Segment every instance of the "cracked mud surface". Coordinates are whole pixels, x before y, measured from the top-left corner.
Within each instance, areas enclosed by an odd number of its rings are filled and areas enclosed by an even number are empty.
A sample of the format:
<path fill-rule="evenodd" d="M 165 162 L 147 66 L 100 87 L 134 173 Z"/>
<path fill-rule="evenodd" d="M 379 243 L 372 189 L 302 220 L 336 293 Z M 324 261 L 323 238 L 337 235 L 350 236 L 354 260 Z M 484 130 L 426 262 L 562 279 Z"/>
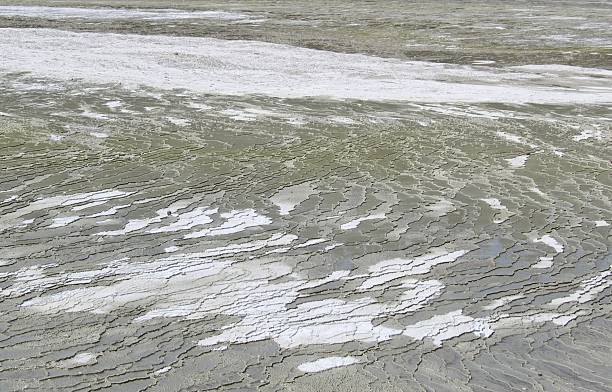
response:
<path fill-rule="evenodd" d="M 128 2 L 106 14 L 92 7 L 117 4 L 62 1 L 53 12 L 34 2 L 12 2 L 0 7 L 0 169 L 0 391 L 611 391 L 612 225 L 610 9 L 606 3 L 566 3 L 562 11 L 549 5 L 488 8 L 482 3 L 453 3 L 452 8 L 405 9 L 395 2 L 363 6 L 250 3 L 169 6 L 166 2 Z M 448 20 L 477 10 L 487 18 L 465 19 L 491 29 L 470 27 Z M 428 46 L 422 51 L 403 50 L 407 44 Z M 423 25 L 437 17 L 441 21 L 424 30 Z"/>

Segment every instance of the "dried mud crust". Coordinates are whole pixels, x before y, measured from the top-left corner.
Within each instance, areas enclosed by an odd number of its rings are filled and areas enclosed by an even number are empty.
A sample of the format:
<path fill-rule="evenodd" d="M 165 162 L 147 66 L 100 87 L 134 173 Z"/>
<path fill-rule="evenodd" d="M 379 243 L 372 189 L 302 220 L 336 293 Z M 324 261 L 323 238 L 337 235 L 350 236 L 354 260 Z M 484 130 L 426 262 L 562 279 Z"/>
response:
<path fill-rule="evenodd" d="M 0 39 L 3 48 L 31 48 L 30 63 L 16 61 L 25 54 L 7 50 L 0 88 L 0 391 L 525 391 L 610 391 L 612 257 L 610 252 L 611 196 L 609 73 L 600 63 L 596 68 L 566 67 L 553 55 L 543 68 L 527 61 L 520 66 L 405 64 L 402 60 L 363 56 L 357 65 L 342 54 L 282 46 L 284 56 L 315 61 L 338 81 L 364 80 L 376 88 L 373 97 L 333 95 L 324 83 L 317 88 L 329 96 L 307 96 L 307 84 L 295 84 L 295 73 L 315 82 L 303 60 L 292 66 L 255 64 L 214 53 L 198 58 L 192 51 L 204 42 L 227 50 L 232 44 L 202 38 L 132 37 L 134 56 L 114 57 L 105 42 L 110 27 L 91 22 L 99 34 L 76 34 L 57 30 L 14 31 Z M 387 85 L 396 70 L 388 64 L 400 64 L 397 79 L 438 84 L 447 102 L 408 90 L 402 102 L 389 100 Z M 274 8 L 249 4 L 227 8 L 211 5 L 211 9 L 278 17 Z M 253 70 L 276 73 L 277 86 L 245 77 Z M 171 80 L 145 70 L 149 65 L 176 72 Z M 296 87 L 291 96 L 279 97 L 283 77 Z M 482 98 L 476 93 L 481 86 L 497 87 L 498 94 Z M 377 17 L 376 9 L 355 9 L 355 18 Z M 84 40 L 89 54 L 62 49 Z M 244 50 L 271 49 L 269 43 L 249 42 Z M 294 20 L 306 19 L 307 7 L 296 5 Z M 60 41 L 54 59 L 42 44 Z M 564 16 L 586 17 L 592 18 L 568 7 Z M 65 62 L 61 69 L 44 64 L 44 60 Z M 144 74 L 161 80 L 133 82 Z M 78 30 L 76 22 L 52 22 Z M 512 98 L 518 87 L 525 93 L 520 101 Z M 176 29 L 188 29 L 186 21 L 178 21 Z M 144 51 L 147 42 L 160 52 Z M 101 60 L 94 68 L 87 56 Z M 550 91 L 561 94 L 550 102 Z"/>
<path fill-rule="evenodd" d="M 559 64 L 610 69 L 611 60 L 610 5 L 604 2 L 572 2 L 552 3 L 543 1 L 527 4 L 485 1 L 425 2 L 408 5 L 401 1 L 388 1 L 356 5 L 349 1 L 326 2 L 322 1 L 285 3 L 252 1 L 218 2 L 183 2 L 170 4 L 164 1 L 89 1 L 85 3 L 78 1 L 53 1 L 54 7 L 113 7 L 130 10 L 173 9 L 184 11 L 224 11 L 248 15 L 247 19 L 233 20 L 206 18 L 179 20 L 146 20 L 142 18 L 103 20 L 80 18 L 59 19 L 48 16 L 0 15 L 0 27 L 18 27 L 55 28 L 67 30 L 182 36 L 194 36 L 236 40 L 253 40 L 347 53 L 361 53 L 386 57 L 460 64 L 485 63 L 496 65 Z M 6 7 L 25 6 L 49 6 L 48 2 L 8 0 L 3 3 Z"/>

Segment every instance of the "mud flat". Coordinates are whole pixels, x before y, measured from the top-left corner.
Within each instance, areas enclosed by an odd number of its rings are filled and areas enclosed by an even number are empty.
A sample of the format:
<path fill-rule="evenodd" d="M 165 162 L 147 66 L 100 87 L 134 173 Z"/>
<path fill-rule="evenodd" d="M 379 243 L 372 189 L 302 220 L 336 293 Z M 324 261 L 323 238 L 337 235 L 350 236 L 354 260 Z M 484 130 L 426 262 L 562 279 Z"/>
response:
<path fill-rule="evenodd" d="M 49 4 L 13 0 L 0 6 L 0 215 L 0 391 L 22 391 L 610 391 L 612 336 L 611 171 L 612 79 L 609 54 L 612 9 L 604 3 L 566 2 L 562 10 L 543 1 L 532 8 L 478 2 L 412 5 L 388 0 L 374 4 L 295 2 L 290 5 L 265 2 L 200 3 L 60 1 Z"/>

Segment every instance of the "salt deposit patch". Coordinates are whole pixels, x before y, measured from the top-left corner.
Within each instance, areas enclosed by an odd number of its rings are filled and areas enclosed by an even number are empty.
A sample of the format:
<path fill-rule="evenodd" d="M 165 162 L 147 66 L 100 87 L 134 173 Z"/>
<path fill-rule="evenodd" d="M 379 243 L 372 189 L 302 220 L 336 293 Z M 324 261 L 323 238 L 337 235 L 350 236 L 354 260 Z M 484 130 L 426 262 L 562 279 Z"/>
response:
<path fill-rule="evenodd" d="M 537 148 L 537 145 L 530 143 L 523 138 L 523 137 L 513 134 L 501 131 L 497 131 L 496 135 L 508 141 L 515 143 L 527 145 L 533 148 Z"/>
<path fill-rule="evenodd" d="M 173 117 L 166 117 L 167 120 L 171 123 L 177 126 L 182 126 L 180 127 L 186 126 L 190 124 L 190 121 L 186 119 L 179 118 Z"/>
<path fill-rule="evenodd" d="M 484 201 L 487 204 L 493 209 L 502 210 L 507 210 L 507 207 L 503 205 L 502 204 L 500 200 L 496 198 L 487 198 L 483 199 L 480 200 Z"/>
<path fill-rule="evenodd" d="M 97 362 L 97 358 L 98 354 L 91 353 L 87 352 L 82 352 L 84 353 L 79 353 L 72 357 L 59 363 L 59 367 L 68 368 L 73 368 L 78 367 L 95 364 Z"/>
<path fill-rule="evenodd" d="M 518 299 L 524 298 L 525 296 L 521 294 L 517 294 L 517 295 L 508 296 L 497 299 L 493 301 L 488 305 L 484 306 L 483 309 L 488 310 L 493 310 L 503 306 L 514 301 Z"/>
<path fill-rule="evenodd" d="M 456 210 L 456 208 L 451 201 L 447 200 L 441 200 L 425 208 L 430 211 L 433 216 L 439 217 L 447 215 L 448 213 Z"/>
<path fill-rule="evenodd" d="M 111 19 L 133 19 L 156 20 L 189 19 L 210 19 L 239 20 L 247 18 L 247 15 L 238 13 L 221 11 L 188 11 L 173 9 L 145 9 L 109 8 L 81 8 L 59 7 L 31 6 L 0 6 L 0 16 L 9 17 L 17 16 L 26 17 L 52 19 L 62 19 L 71 18 L 104 20 Z"/>
<path fill-rule="evenodd" d="M 246 314 L 241 321 L 223 328 L 220 334 L 200 341 L 199 345 L 208 346 L 224 342 L 232 342 L 243 343 L 271 338 L 283 348 L 293 348 L 305 345 L 346 343 L 350 341 L 379 342 L 391 339 L 394 336 L 401 334 L 401 330 L 373 324 L 373 320 L 381 316 L 417 310 L 425 305 L 430 298 L 415 298 L 411 295 L 401 296 L 397 301 L 389 303 L 380 303 L 368 297 L 353 300 L 331 299 L 301 303 L 295 308 L 286 309 L 286 305 L 294 299 L 296 294 L 292 290 L 279 293 L 278 299 L 271 302 L 269 293 L 258 300 L 257 304 L 252 304 L 239 308 L 234 304 L 224 313 L 236 315 Z M 324 279 L 307 282 L 292 282 L 290 287 L 299 284 L 299 288 L 315 287 L 340 278 L 344 275 L 337 272 Z M 281 298 L 287 302 L 279 302 Z"/>
<path fill-rule="evenodd" d="M 546 86 L 541 76 L 527 77 L 525 73 L 509 69 L 493 69 L 422 62 L 413 62 L 355 54 L 345 54 L 252 41 L 228 41 L 209 38 L 127 35 L 104 33 L 81 33 L 44 29 L 2 29 L 0 52 L 12 54 L 3 58 L 2 69 L 11 72 L 30 72 L 35 76 L 64 80 L 78 79 L 93 83 L 121 83 L 131 89 L 142 85 L 165 89 L 185 89 L 199 92 L 234 95 L 257 94 L 286 98 L 311 97 L 329 97 L 339 99 L 391 100 L 426 102 L 583 103 L 612 103 L 612 89 L 601 80 L 602 88 L 595 90 L 581 86 L 575 78 L 565 79 L 563 75 L 556 77 Z M 573 89 L 560 89 L 554 85 L 564 82 Z M 584 72 L 579 68 L 575 68 L 575 73 Z"/>
<path fill-rule="evenodd" d="M 576 314 L 566 314 L 550 312 L 540 312 L 536 314 L 509 315 L 505 313 L 495 320 L 491 321 L 491 325 L 496 329 L 514 328 L 518 326 L 525 326 L 542 323 L 549 322 L 559 326 L 565 326 L 572 320 L 579 316 Z"/>
<path fill-rule="evenodd" d="M 327 241 L 327 239 L 323 238 L 319 238 L 317 239 L 312 239 L 305 242 L 301 244 L 294 246 L 295 249 L 303 248 L 318 244 Z"/>
<path fill-rule="evenodd" d="M 382 261 L 373 265 L 368 268 L 369 273 L 361 285 L 357 290 L 370 290 L 385 283 L 396 279 L 414 275 L 424 274 L 430 272 L 433 267 L 439 264 L 454 262 L 459 258 L 467 253 L 466 249 L 453 252 L 447 252 L 441 249 L 437 249 L 425 255 L 411 259 L 397 258 Z"/>
<path fill-rule="evenodd" d="M 124 104 L 120 101 L 116 100 L 112 101 L 106 101 L 104 105 L 111 109 L 115 109 L 120 107 Z"/>
<path fill-rule="evenodd" d="M 112 207 L 111 208 L 101 212 L 90 215 L 87 217 L 92 218 L 106 216 L 114 215 L 115 214 L 121 209 L 126 208 L 130 206 L 129 204 L 124 204 L 126 205 L 120 205 Z"/>
<path fill-rule="evenodd" d="M 564 297 L 553 299 L 550 303 L 550 305 L 555 307 L 570 302 L 584 303 L 591 301 L 600 293 L 612 285 L 612 281 L 610 277 L 612 274 L 612 266 L 610 269 L 582 282 L 579 289 L 572 293 Z"/>
<path fill-rule="evenodd" d="M 556 254 L 564 252 L 564 246 L 557 240 L 553 237 L 549 235 L 545 235 L 541 238 L 537 238 L 533 241 L 536 243 L 543 243 L 554 250 Z M 543 256 L 539 258 L 539 261 L 531 266 L 533 268 L 540 269 L 552 267 L 553 263 L 553 256 L 547 255 L 549 256 Z"/>
<path fill-rule="evenodd" d="M 501 223 L 508 219 L 511 214 L 508 211 L 507 207 L 503 205 L 499 199 L 495 198 L 485 198 L 480 200 L 486 203 L 491 208 L 500 211 L 495 215 L 498 217 L 493 220 L 494 223 Z"/>
<path fill-rule="evenodd" d="M 547 256 L 543 256 L 539 258 L 539 261 L 531 266 L 533 268 L 539 269 L 548 268 L 552 266 L 553 264 L 553 257 Z"/>
<path fill-rule="evenodd" d="M 583 75 L 602 77 L 612 77 L 612 71 L 604 69 L 598 68 L 575 67 L 566 65 L 556 64 L 534 64 L 532 65 L 524 65 L 511 67 L 514 69 L 522 71 L 533 72 L 540 74 L 543 73 L 560 75 L 561 74 L 572 74 L 576 76 L 585 76 Z"/>
<path fill-rule="evenodd" d="M 352 119 L 348 117 L 340 116 L 332 116 L 328 118 L 330 121 L 335 123 L 348 125 L 355 124 L 355 121 Z"/>
<path fill-rule="evenodd" d="M 157 370 L 152 374 L 156 375 L 160 375 L 168 372 L 173 368 L 169 366 L 168 366 Z"/>
<path fill-rule="evenodd" d="M 548 196 L 537 187 L 533 187 L 529 189 L 538 195 L 543 197 L 547 197 Z"/>
<path fill-rule="evenodd" d="M 237 210 L 221 214 L 221 218 L 226 219 L 226 222 L 217 227 L 209 228 L 187 234 L 184 238 L 188 239 L 209 236 L 213 236 L 226 235 L 240 232 L 250 228 L 269 224 L 273 222 L 269 217 L 260 214 L 251 209 L 246 209 L 244 210 Z"/>
<path fill-rule="evenodd" d="M 358 218 L 341 225 L 340 227 L 342 230 L 346 230 L 353 229 L 357 228 L 362 222 L 370 220 L 377 220 L 384 219 L 387 215 L 383 213 L 376 213 L 378 214 L 374 214 Z"/>
<path fill-rule="evenodd" d="M 442 315 L 435 316 L 427 320 L 420 321 L 413 325 L 406 327 L 402 334 L 418 340 L 422 340 L 426 338 L 431 339 L 434 345 L 439 346 L 446 340 L 468 333 L 472 333 L 477 336 L 482 337 L 488 337 L 493 334 L 493 330 L 487 319 L 478 319 L 463 315 L 461 309 Z"/>
<path fill-rule="evenodd" d="M 85 204 L 76 206 L 71 209 L 73 211 L 79 211 L 101 205 L 105 204 L 108 201 L 106 200 L 101 200 L 97 201 L 94 201 L 90 203 Z"/>
<path fill-rule="evenodd" d="M 66 312 L 78 312 L 107 313 L 115 308 L 132 302 L 145 300 L 151 297 L 161 298 L 165 297 L 178 301 L 197 302 L 202 299 L 202 292 L 207 286 L 211 290 L 222 290 L 226 279 L 234 278 L 240 282 L 250 277 L 247 272 L 254 268 L 264 275 L 279 277 L 287 273 L 287 267 L 281 264 L 263 267 L 255 263 L 228 269 L 234 262 L 222 258 L 246 252 L 252 252 L 269 247 L 285 246 L 297 238 L 291 235 L 276 234 L 267 239 L 209 249 L 198 253 L 172 255 L 157 260 L 144 262 L 131 262 L 125 259 L 98 266 L 102 268 L 80 272 L 69 272 L 47 276 L 44 272 L 46 268 L 38 266 L 24 269 L 16 273 L 16 282 L 0 292 L 4 296 L 18 296 L 33 292 L 41 292 L 53 287 L 73 286 L 91 282 L 96 279 L 113 277 L 120 278 L 118 282 L 110 285 L 82 287 L 61 291 L 54 294 L 40 296 L 24 302 L 22 306 L 33 310 L 47 313 Z M 205 279 L 212 276 L 212 281 Z M 226 277 L 225 272 L 231 274 Z M 230 296 L 234 293 L 225 293 Z"/>
<path fill-rule="evenodd" d="M 0 216 L 0 231 L 4 230 L 16 224 L 21 222 L 19 218 L 23 216 L 36 211 L 53 209 L 62 207 L 79 205 L 85 203 L 99 201 L 106 201 L 127 196 L 132 193 L 114 190 L 103 190 L 103 191 L 66 195 L 62 195 L 43 198 L 37 200 L 24 207 L 18 209 L 10 213 Z"/>
<path fill-rule="evenodd" d="M 336 356 L 332 357 L 328 357 L 319 359 L 311 362 L 307 362 L 300 364 L 297 368 L 301 371 L 307 373 L 318 372 L 334 368 L 347 366 L 358 363 L 360 362 L 359 358 L 349 356 L 345 357 L 339 357 Z"/>
<path fill-rule="evenodd" d="M 548 246 L 552 248 L 558 253 L 562 253 L 564 249 L 564 246 L 557 240 L 553 237 L 549 235 L 545 235 L 539 239 L 535 239 L 534 242 L 539 243 L 543 243 Z"/>
<path fill-rule="evenodd" d="M 592 138 L 600 139 L 601 137 L 601 132 L 602 131 L 589 129 L 590 130 L 585 130 L 581 131 L 581 133 L 572 137 L 573 141 L 581 141 L 586 140 Z"/>
<path fill-rule="evenodd" d="M 16 195 L 13 195 L 3 200 L 2 203 L 9 203 L 13 201 L 18 199 L 20 197 Z"/>
<path fill-rule="evenodd" d="M 64 217 L 54 218 L 52 223 L 49 227 L 49 228 L 53 228 L 62 227 L 67 225 L 79 219 L 79 216 L 66 216 L 68 217 Z"/>
<path fill-rule="evenodd" d="M 210 209 L 207 207 L 197 207 L 191 211 L 183 213 L 178 213 L 178 211 L 187 208 L 192 201 L 190 200 L 180 200 L 170 205 L 169 207 L 160 209 L 156 211 L 156 216 L 148 218 L 136 219 L 129 220 L 127 224 L 121 229 L 100 232 L 96 235 L 109 236 L 114 236 L 123 235 L 146 228 L 151 225 L 156 224 L 169 219 L 175 219 L 175 222 L 159 227 L 148 230 L 147 233 L 160 233 L 187 230 L 200 225 L 204 225 L 213 222 L 211 215 L 218 213 L 216 208 Z M 106 211 L 92 216 L 101 216 L 116 214 L 117 209 L 124 206 L 118 206 Z"/>
<path fill-rule="evenodd" d="M 304 183 L 304 184 L 300 184 L 283 188 L 273 195 L 270 199 L 279 209 L 280 215 L 287 215 L 297 207 L 300 204 L 309 198 L 315 191 L 312 183 Z"/>
<path fill-rule="evenodd" d="M 159 228 L 149 230 L 148 233 L 153 233 L 170 232 L 190 229 L 199 225 L 204 225 L 213 222 L 211 215 L 216 214 L 219 210 L 216 208 L 198 207 L 193 210 L 179 215 L 177 217 L 177 221 L 166 226 L 163 226 Z"/>
<path fill-rule="evenodd" d="M 529 155 L 521 155 L 513 158 L 505 159 L 512 168 L 519 168 L 524 166 L 527 161 L 529 157 Z"/>
<path fill-rule="evenodd" d="M 86 312 L 105 314 L 128 304 L 137 304 L 150 308 L 133 321 L 142 322 L 163 317 L 198 319 L 217 314 L 239 317 L 240 321 L 224 326 L 217 334 L 201 340 L 199 344 L 203 346 L 215 346 L 221 343 L 243 343 L 271 339 L 284 348 L 293 348 L 305 345 L 343 343 L 352 341 L 381 342 L 402 334 L 403 330 L 373 323 L 375 319 L 416 311 L 440 294 L 444 284 L 435 280 L 422 281 L 407 279 L 397 286 L 398 293 L 394 299 L 381 302 L 369 296 L 317 299 L 289 307 L 308 290 L 333 282 L 350 278 L 350 271 L 335 271 L 321 278 L 310 280 L 299 277 L 288 264 L 276 261 L 263 263 L 257 259 L 239 263 L 230 258 L 240 253 L 286 247 L 298 238 L 294 235 L 278 233 L 268 239 L 224 246 L 190 254 L 174 254 L 154 261 L 134 262 L 125 259 L 102 265 L 91 271 L 47 274 L 42 267 L 24 269 L 18 274 L 21 278 L 1 293 L 6 296 L 15 296 L 55 289 L 52 294 L 40 295 L 25 301 L 21 306 L 30 310 L 47 313 L 68 312 Z M 425 272 L 434 265 L 456 259 L 462 252 L 455 253 L 434 252 L 399 266 L 395 263 L 386 263 L 373 268 L 371 272 L 401 272 L 408 276 Z M 95 285 L 94 280 L 103 278 L 112 284 Z M 351 278 L 366 280 L 375 276 L 368 274 Z M 369 291 L 365 286 L 358 292 L 362 295 Z"/>

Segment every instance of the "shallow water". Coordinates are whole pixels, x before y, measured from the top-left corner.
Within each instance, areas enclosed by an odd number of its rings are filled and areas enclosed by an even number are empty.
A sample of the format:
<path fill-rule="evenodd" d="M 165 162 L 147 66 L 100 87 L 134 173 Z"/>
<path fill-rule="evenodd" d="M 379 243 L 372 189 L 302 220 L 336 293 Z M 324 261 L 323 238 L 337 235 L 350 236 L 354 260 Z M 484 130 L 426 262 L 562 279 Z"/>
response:
<path fill-rule="evenodd" d="M 277 390 L 384 391 L 426 390 L 507 391 L 610 391 L 610 304 L 612 280 L 610 143 L 611 139 L 610 6 L 606 3 L 525 6 L 471 2 L 407 6 L 403 3 L 277 3 L 183 4 L 180 9 L 166 2 L 105 2 L 124 7 L 98 19 L 101 10 L 60 9 L 47 18 L 30 2 L 10 2 L 10 9 L 0 7 L 0 73 L 0 234 L 0 323 L 2 327 L 0 391 L 96 390 L 129 391 Z M 63 1 L 54 6 L 83 7 L 83 3 Z M 209 11 L 243 18 L 211 18 Z"/>

